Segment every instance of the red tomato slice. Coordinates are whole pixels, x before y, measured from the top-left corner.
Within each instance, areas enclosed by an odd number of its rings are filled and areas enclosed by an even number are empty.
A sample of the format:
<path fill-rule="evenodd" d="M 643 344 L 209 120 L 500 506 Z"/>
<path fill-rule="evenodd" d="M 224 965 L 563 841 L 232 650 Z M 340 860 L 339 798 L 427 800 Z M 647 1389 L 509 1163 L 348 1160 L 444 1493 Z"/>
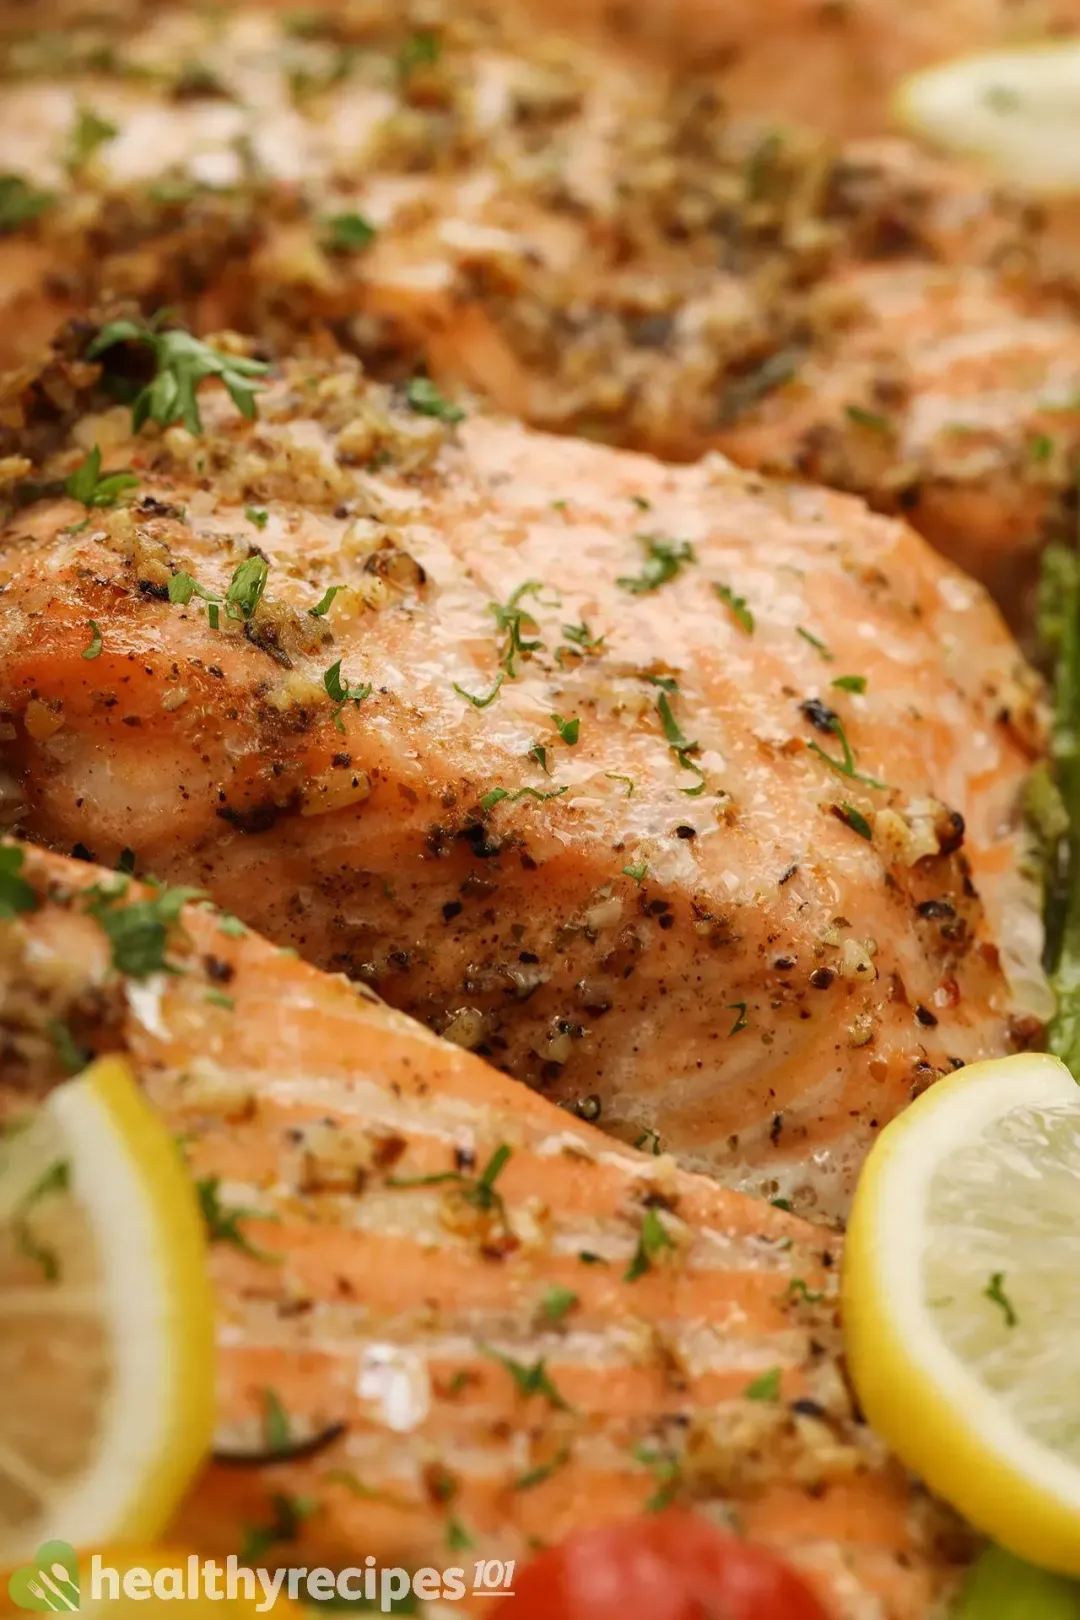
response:
<path fill-rule="evenodd" d="M 515 1576 L 513 1597 L 506 1599 L 497 1612 L 508 1620 L 830 1620 L 824 1608 L 802 1580 L 766 1550 L 715 1529 L 707 1520 L 690 1512 L 673 1510 L 581 1533 L 542 1553 Z"/>

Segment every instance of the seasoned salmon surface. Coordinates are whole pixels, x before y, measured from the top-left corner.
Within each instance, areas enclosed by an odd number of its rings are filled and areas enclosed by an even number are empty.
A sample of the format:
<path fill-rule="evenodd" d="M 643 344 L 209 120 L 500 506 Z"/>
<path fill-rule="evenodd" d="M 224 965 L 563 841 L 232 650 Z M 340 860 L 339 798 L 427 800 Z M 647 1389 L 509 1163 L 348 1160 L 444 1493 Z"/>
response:
<path fill-rule="evenodd" d="M 0 1120 L 16 1116 L 85 1054 L 123 1052 L 183 1147 L 207 1214 L 218 1315 L 218 1460 L 198 1483 L 171 1537 L 222 1556 L 263 1541 L 259 1563 L 351 1565 L 472 1566 L 476 1558 L 518 1559 L 580 1527 L 683 1501 L 778 1549 L 818 1585 L 837 1620 L 926 1620 L 953 1585 L 968 1538 L 889 1458 L 855 1414 L 838 1362 L 836 1243 L 790 1215 L 680 1171 L 671 1158 L 622 1147 L 386 1007 L 362 987 L 320 973 L 203 906 L 174 907 L 167 892 L 126 887 L 128 878 L 28 849 L 22 869 L 37 905 L 0 924 Z M 137 926 L 123 926 L 128 901 L 141 909 Z"/>
<path fill-rule="evenodd" d="M 910 529 L 831 492 L 764 482 L 715 456 L 687 469 L 460 413 L 423 377 L 396 391 L 365 381 L 355 362 L 296 361 L 265 377 L 227 370 L 247 360 L 199 347 L 255 421 L 213 384 L 196 397 L 199 422 L 131 433 L 127 406 L 91 407 L 144 370 L 148 348 L 108 326 L 103 362 L 57 361 L 7 411 L 22 414 L 23 472 L 0 543 L 0 690 L 15 816 L 33 838 L 114 864 L 128 848 L 139 871 L 206 888 L 221 905 L 318 964 L 348 971 L 430 1026 L 632 1141 L 653 1136 L 686 1163 L 829 1216 L 842 1211 L 856 1166 L 878 1127 L 942 1072 L 1032 1038 L 1046 1009 L 1033 885 L 1023 875 L 1020 794 L 1043 740 L 1038 687 L 981 588 L 943 564 Z M 82 412 L 58 450 L 59 410 L 82 390 Z M 178 375 L 163 371 L 144 402 Z"/>
<path fill-rule="evenodd" d="M 716 446 L 747 464 L 856 491 L 882 509 L 902 512 L 1022 616 L 1042 541 L 1072 526 L 1080 353 L 1073 264 L 1042 240 L 1040 213 L 894 141 L 833 146 L 795 128 L 782 100 L 754 121 L 734 119 L 713 79 L 553 34 L 507 8 L 370 3 L 297 17 L 277 9 L 153 11 L 138 25 L 31 32 L 9 45 L 0 119 L 0 343 L 12 359 L 33 357 L 62 318 L 109 294 L 176 309 L 200 330 L 237 325 L 282 351 L 341 342 L 386 376 L 406 375 L 422 357 L 443 384 L 469 383 L 509 413 L 545 428 L 624 442 L 681 460 Z"/>

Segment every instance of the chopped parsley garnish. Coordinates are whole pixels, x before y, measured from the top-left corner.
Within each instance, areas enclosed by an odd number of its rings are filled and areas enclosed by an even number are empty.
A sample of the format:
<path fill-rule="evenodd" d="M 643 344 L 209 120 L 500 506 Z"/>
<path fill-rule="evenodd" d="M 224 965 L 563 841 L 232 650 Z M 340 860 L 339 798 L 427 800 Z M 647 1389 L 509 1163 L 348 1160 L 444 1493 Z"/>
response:
<path fill-rule="evenodd" d="M 245 516 L 253 525 L 261 531 L 265 529 L 269 519 L 269 512 L 265 509 L 260 509 L 248 504 L 245 508 Z"/>
<path fill-rule="evenodd" d="M 261 385 L 252 381 L 269 371 L 266 362 L 218 352 L 182 329 L 158 330 L 151 324 L 124 319 L 106 324 L 87 349 L 86 358 L 92 361 L 120 343 L 136 343 L 151 349 L 156 363 L 155 378 L 138 392 L 132 404 L 132 426 L 136 433 L 147 419 L 166 427 L 180 420 L 192 434 L 202 433 L 202 423 L 195 392 L 200 381 L 213 376 L 221 380 L 239 413 L 251 421 L 257 416 L 256 394 Z"/>
<path fill-rule="evenodd" d="M 569 1461 L 571 1453 L 569 1447 L 562 1447 L 548 1463 L 534 1467 L 513 1480 L 512 1489 L 516 1491 L 525 1491 L 541 1484 L 549 1478 Z"/>
<path fill-rule="evenodd" d="M 748 1004 L 744 1001 L 728 1004 L 726 1010 L 733 1010 L 737 1011 L 737 1017 L 729 1032 L 729 1037 L 748 1027 L 748 1021 L 746 1016 Z"/>
<path fill-rule="evenodd" d="M 528 640 L 523 639 L 523 629 L 530 633 L 538 629 L 537 623 L 527 609 L 521 607 L 521 599 L 527 595 L 538 596 L 544 587 L 541 581 L 529 580 L 516 588 L 505 604 L 492 602 L 487 605 L 495 618 L 498 629 L 506 634 L 506 642 L 500 654 L 500 660 L 507 675 L 511 678 L 516 676 L 515 661 L 519 656 L 526 656 L 542 647 L 540 639 Z"/>
<path fill-rule="evenodd" d="M 483 1213 L 495 1213 L 505 1226 L 507 1220 L 505 1206 L 501 1193 L 497 1190 L 496 1183 L 512 1153 L 510 1146 L 504 1143 L 494 1150 L 487 1164 L 478 1177 L 470 1177 L 460 1171 L 441 1172 L 419 1177 L 387 1177 L 386 1185 L 395 1188 L 409 1188 L 448 1185 L 456 1187 L 467 1203 Z"/>
<path fill-rule="evenodd" d="M 225 607 L 227 617 L 246 621 L 252 618 L 265 589 L 269 566 L 266 558 L 254 553 L 240 563 L 235 570 L 225 595 Z"/>
<path fill-rule="evenodd" d="M 834 687 L 846 691 L 859 694 L 865 692 L 867 685 L 867 679 L 864 675 L 844 675 L 834 678 L 830 684 Z"/>
<path fill-rule="evenodd" d="M 60 1279 L 60 1261 L 55 1251 L 41 1242 L 30 1225 L 28 1218 L 34 1208 L 47 1198 L 67 1191 L 70 1183 L 70 1166 L 67 1160 L 58 1160 L 49 1166 L 16 1206 L 11 1215 L 11 1230 L 18 1251 L 26 1258 L 39 1266 L 46 1281 L 53 1284 Z"/>
<path fill-rule="evenodd" d="M 277 1393 L 271 1387 L 263 1390 L 263 1432 L 267 1449 L 273 1452 L 282 1452 L 288 1449 L 292 1438 L 290 1421 L 286 1410 Z"/>
<path fill-rule="evenodd" d="M 528 751 L 527 756 L 539 765 L 546 774 L 551 775 L 551 770 L 548 761 L 546 746 L 535 742 Z"/>
<path fill-rule="evenodd" d="M 765 1402 L 772 1402 L 779 1399 L 781 1386 L 781 1373 L 779 1367 L 773 1367 L 747 1385 L 743 1393 L 747 1399 Z"/>
<path fill-rule="evenodd" d="M 648 872 L 649 868 L 647 861 L 640 861 L 639 863 L 625 865 L 622 872 L 633 880 L 640 886 Z"/>
<path fill-rule="evenodd" d="M 674 1250 L 676 1245 L 660 1219 L 656 1209 L 651 1206 L 645 1210 L 642 1219 L 637 1248 L 624 1277 L 626 1282 L 633 1282 L 652 1269 L 656 1257 L 665 1249 Z"/>
<path fill-rule="evenodd" d="M 79 106 L 71 131 L 68 161 L 68 166 L 73 170 L 81 168 L 99 147 L 115 138 L 119 131 L 118 126 L 96 113 L 91 107 Z"/>
<path fill-rule="evenodd" d="M 92 638 L 90 643 L 82 652 L 81 657 L 86 660 L 96 659 L 101 653 L 103 644 L 101 630 L 97 623 L 91 619 L 88 623 Z"/>
<path fill-rule="evenodd" d="M 648 1149 L 655 1156 L 659 1156 L 661 1152 L 660 1137 L 658 1132 L 652 1128 L 646 1128 L 636 1140 L 634 1144 L 635 1148 L 642 1150 Z"/>
<path fill-rule="evenodd" d="M 645 1445 L 639 1444 L 632 1449 L 634 1458 L 652 1471 L 658 1485 L 657 1490 L 644 1505 L 644 1511 L 651 1513 L 661 1512 L 671 1504 L 679 1485 L 680 1467 L 678 1460 L 672 1455 L 646 1449 Z"/>
<path fill-rule="evenodd" d="M 231 1245 L 250 1257 L 265 1261 L 276 1261 L 278 1257 L 254 1246 L 239 1228 L 239 1222 L 250 1218 L 263 1219 L 274 1218 L 256 1210 L 241 1206 L 227 1207 L 220 1200 L 220 1177 L 208 1176 L 195 1181 L 195 1187 L 201 1212 L 205 1222 L 209 1242 Z"/>
<path fill-rule="evenodd" d="M 217 1006 L 227 1010 L 235 1010 L 235 999 L 225 993 L 218 990 L 210 990 L 205 993 L 204 999 L 208 1004 Z"/>
<path fill-rule="evenodd" d="M 126 877 L 117 888 L 106 889 L 98 885 L 87 891 L 86 911 L 96 920 L 109 939 L 112 949 L 112 964 L 118 972 L 137 979 L 170 970 L 165 955 L 171 930 L 177 922 L 184 903 L 202 896 L 202 891 L 186 887 L 162 888 L 150 898 L 120 905 L 127 887 Z"/>
<path fill-rule="evenodd" d="M 268 1549 L 277 1544 L 296 1541 L 303 1523 L 316 1511 L 317 1505 L 314 1500 L 281 1493 L 273 1493 L 270 1498 L 272 1517 L 270 1524 L 244 1527 L 242 1544 L 238 1557 L 239 1567 L 252 1568 L 261 1564 Z"/>
<path fill-rule="evenodd" d="M 892 433 L 892 425 L 886 417 L 879 413 L 874 412 L 858 405 L 850 404 L 845 406 L 845 413 L 850 421 L 859 426 L 880 434 L 885 435 Z"/>
<path fill-rule="evenodd" d="M 755 622 L 753 614 L 747 606 L 746 598 L 735 595 L 731 588 L 725 584 L 714 583 L 714 589 L 722 601 L 728 606 L 736 620 L 747 634 L 752 634 L 755 627 Z"/>
<path fill-rule="evenodd" d="M 337 585 L 328 587 L 323 597 L 315 606 L 307 610 L 310 616 L 321 617 L 327 614 L 336 596 L 344 587 Z"/>
<path fill-rule="evenodd" d="M 804 627 L 796 626 L 796 633 L 819 653 L 823 660 L 829 662 L 833 661 L 834 656 L 824 642 Z"/>
<path fill-rule="evenodd" d="M 688 542 L 671 540 L 655 534 L 640 534 L 635 537 L 645 549 L 645 559 L 641 573 L 637 576 L 622 576 L 615 583 L 632 594 L 645 594 L 656 590 L 677 576 L 683 566 L 697 561 L 693 546 Z"/>
<path fill-rule="evenodd" d="M 218 604 L 219 598 L 197 582 L 193 576 L 181 570 L 170 577 L 167 587 L 169 602 L 186 606 L 194 595 L 210 603 Z"/>
<path fill-rule="evenodd" d="M 101 476 L 102 453 L 96 444 L 81 465 L 64 480 L 65 493 L 89 509 L 114 506 L 121 493 L 138 485 L 140 479 L 134 474 L 125 470 Z"/>
<path fill-rule="evenodd" d="M 350 211 L 330 216 L 323 221 L 324 245 L 329 251 L 337 253 L 350 253 L 365 250 L 374 240 L 377 233 L 375 228 L 361 213 Z"/>
<path fill-rule="evenodd" d="M 219 619 L 220 611 L 219 604 L 215 601 L 210 601 L 207 608 L 207 619 L 210 628 L 215 631 L 219 629 Z"/>
<path fill-rule="evenodd" d="M 46 1027 L 59 1063 L 67 1074 L 72 1075 L 79 1073 L 86 1065 L 89 1060 L 89 1054 L 78 1045 L 68 1025 L 60 1020 L 50 1020 Z"/>
<path fill-rule="evenodd" d="M 441 43 L 438 37 L 428 29 L 414 33 L 406 40 L 398 55 L 398 68 L 402 77 L 407 77 L 416 67 L 433 65 L 439 61 L 441 53 Z"/>
<path fill-rule="evenodd" d="M 1033 436 L 1029 444 L 1029 457 L 1032 462 L 1038 464 L 1046 462 L 1052 458 L 1055 448 L 1055 440 L 1045 433 L 1040 433 Z M 0 204 L 0 228 L 2 228 L 2 204 Z"/>
<path fill-rule="evenodd" d="M 353 686 L 341 677 L 341 658 L 324 672 L 323 681 L 324 687 L 329 697 L 336 706 L 332 711 L 331 718 L 337 730 L 344 735 L 344 726 L 341 719 L 342 711 L 350 703 L 357 707 L 370 696 L 373 688 L 371 683 L 363 683 Z"/>
<path fill-rule="evenodd" d="M 834 813 L 861 837 L 868 841 L 872 841 L 873 836 L 871 827 L 867 819 L 860 811 L 845 801 L 832 807 Z"/>
<path fill-rule="evenodd" d="M 12 174 L 0 174 L 0 235 L 11 232 L 35 220 L 54 204 L 55 198 L 51 193 L 34 189 L 22 177 Z"/>
<path fill-rule="evenodd" d="M 541 1357 L 531 1364 L 524 1364 L 486 1344 L 481 1343 L 477 1346 L 481 1353 L 499 1364 L 511 1375 L 519 1392 L 523 1397 L 542 1396 L 553 1409 L 570 1412 L 574 1409 L 566 1401 L 552 1381 L 546 1369 L 546 1359 Z"/>
<path fill-rule="evenodd" d="M 706 780 L 704 774 L 691 756 L 698 751 L 699 744 L 687 740 L 673 714 L 666 689 L 657 699 L 656 707 L 662 723 L 665 737 L 681 768 L 693 772 L 700 780 L 695 788 L 679 790 L 689 796 L 697 796 L 704 791 Z"/>
<path fill-rule="evenodd" d="M 788 1213 L 793 1212 L 794 1207 L 790 1200 L 783 1197 L 775 1197 L 770 1200 L 770 1204 L 774 1207 Z"/>
<path fill-rule="evenodd" d="M 406 400 L 410 408 L 420 414 L 432 417 L 452 425 L 464 420 L 466 413 L 464 409 L 442 395 L 429 377 L 414 377 L 406 385 Z"/>
<path fill-rule="evenodd" d="M 222 933 L 230 937 L 244 937 L 247 933 L 247 928 L 238 918 L 228 913 L 220 913 L 218 919 L 218 925 Z"/>
<path fill-rule="evenodd" d="M 856 770 L 856 759 L 841 722 L 837 716 L 830 711 L 821 723 L 821 729 L 831 731 L 839 740 L 843 755 L 839 760 L 826 752 L 814 740 L 807 744 L 808 750 L 816 755 L 833 770 L 851 780 L 858 781 L 874 788 L 882 789 L 887 785 L 877 779 Z"/>
<path fill-rule="evenodd" d="M 614 772 L 606 771 L 602 774 L 607 778 L 625 785 L 627 789 L 626 798 L 633 796 L 635 785 L 634 779 L 626 775 Z"/>
<path fill-rule="evenodd" d="M 577 624 L 563 624 L 562 633 L 567 642 L 579 647 L 587 649 L 594 649 L 600 647 L 605 640 L 604 636 L 594 637 L 588 624 L 583 621 Z"/>
<path fill-rule="evenodd" d="M 648 511 L 652 509 L 652 503 L 646 498 L 636 493 L 629 496 L 632 502 L 640 511 Z"/>
<path fill-rule="evenodd" d="M 474 1544 L 472 1538 L 460 1519 L 452 1515 L 447 1521 L 446 1538 L 446 1544 L 449 1551 L 460 1551 L 472 1549 Z"/>
<path fill-rule="evenodd" d="M 491 691 L 485 696 L 475 695 L 468 692 L 457 683 L 453 683 L 453 688 L 455 692 L 477 709 L 483 709 L 489 706 L 496 698 L 505 678 L 505 674 L 500 672 Z"/>
<path fill-rule="evenodd" d="M 551 718 L 561 740 L 569 746 L 574 746 L 578 742 L 580 726 L 580 720 L 577 716 L 568 720 L 553 712 Z"/>
<path fill-rule="evenodd" d="M 983 1295 L 1001 1309 L 1004 1315 L 1006 1327 L 1013 1328 L 1018 1324 L 1018 1317 L 1013 1304 L 1004 1290 L 1005 1273 L 1001 1272 L 994 1272 L 991 1276 L 988 1286 L 983 1290 Z"/>
<path fill-rule="evenodd" d="M 567 784 L 545 792 L 526 785 L 512 793 L 500 787 L 491 790 L 480 798 L 479 803 L 482 810 L 489 811 L 496 804 L 504 800 L 514 803 L 526 797 L 542 802 L 561 796 L 570 790 Z"/>
<path fill-rule="evenodd" d="M 559 1285 L 554 1285 L 548 1289 L 542 1302 L 542 1311 L 548 1323 L 555 1325 L 561 1322 L 567 1314 L 578 1302 L 578 1296 L 574 1291 Z"/>
<path fill-rule="evenodd" d="M 38 896 L 32 886 L 20 875 L 25 861 L 24 851 L 17 846 L 0 844 L 0 920 L 10 920 L 20 913 L 27 913 L 37 910 L 39 906 Z"/>
<path fill-rule="evenodd" d="M 792 1300 L 799 1298 L 806 1304 L 816 1304 L 822 1302 L 825 1297 L 824 1292 L 810 1290 L 803 1278 L 799 1277 L 791 1280 L 788 1285 L 783 1297 Z"/>

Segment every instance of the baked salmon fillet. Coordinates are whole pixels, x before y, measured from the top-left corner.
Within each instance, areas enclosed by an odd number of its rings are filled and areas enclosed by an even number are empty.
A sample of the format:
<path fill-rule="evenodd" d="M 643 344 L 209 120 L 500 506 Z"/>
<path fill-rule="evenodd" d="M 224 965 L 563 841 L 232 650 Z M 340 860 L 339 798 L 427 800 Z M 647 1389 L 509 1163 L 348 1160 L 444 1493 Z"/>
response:
<path fill-rule="evenodd" d="M 59 357 L 5 409 L 27 454 L 9 456 L 12 515 L 0 534 L 0 687 L 12 817 L 36 840 L 157 875 L 206 888 L 229 911 L 317 964 L 346 971 L 442 1033 L 630 1141 L 655 1139 L 690 1165 L 833 1217 L 875 1131 L 942 1072 L 1032 1040 L 1049 1005 L 1038 965 L 1041 933 L 1019 799 L 1044 742 L 1040 690 L 982 589 L 947 566 L 908 528 L 828 491 L 766 483 L 715 456 L 688 469 L 463 413 L 422 377 L 397 390 L 366 381 L 355 361 L 295 361 L 265 376 L 234 337 L 220 351 L 123 322 L 64 340 L 92 360 Z M 131 412 L 106 394 L 147 381 L 134 413 L 174 414 L 168 391 L 216 364 L 226 379 L 185 400 L 190 426 L 149 423 L 131 440 Z"/>
<path fill-rule="evenodd" d="M 838 1620 L 926 1620 L 951 1587 L 969 1545 L 964 1531 L 892 1462 L 853 1410 L 838 1358 L 836 1244 L 793 1216 L 680 1171 L 671 1158 L 622 1147 L 381 1004 L 368 990 L 310 968 L 214 911 L 74 861 L 0 844 L 10 918 L 0 923 L 0 1118 L 10 1121 L 91 1053 L 123 1052 L 182 1146 L 208 1217 L 218 1317 L 218 1459 L 198 1483 L 171 1536 L 211 1553 L 238 1552 L 263 1530 L 261 1563 L 446 1565 L 522 1558 L 574 1530 L 679 1501 L 780 1550 L 817 1585 Z"/>
<path fill-rule="evenodd" d="M 445 385 L 469 383 L 508 413 L 547 429 L 622 442 L 681 460 L 716 446 L 745 464 L 858 492 L 880 509 L 902 512 L 1021 617 L 1043 540 L 1072 530 L 1080 357 L 1073 265 L 1043 240 L 1039 210 L 988 189 L 899 141 L 834 146 L 768 118 L 734 121 L 710 74 L 680 74 L 521 22 L 517 8 L 368 0 L 302 16 L 276 9 L 154 11 L 142 23 L 33 32 L 9 45 L 0 121 L 0 341 L 12 359 L 33 357 L 61 319 L 103 296 L 137 297 L 147 313 L 168 305 L 201 332 L 235 325 L 285 353 L 334 340 L 389 378 L 409 374 L 420 357 Z"/>

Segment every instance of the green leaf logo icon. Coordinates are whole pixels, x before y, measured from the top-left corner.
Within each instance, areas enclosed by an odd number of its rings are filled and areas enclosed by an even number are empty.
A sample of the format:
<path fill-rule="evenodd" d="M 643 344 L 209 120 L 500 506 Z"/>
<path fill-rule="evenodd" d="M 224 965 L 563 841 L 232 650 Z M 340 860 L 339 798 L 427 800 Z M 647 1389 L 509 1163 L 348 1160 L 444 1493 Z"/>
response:
<path fill-rule="evenodd" d="M 80 1606 L 80 1588 L 78 1562 L 74 1548 L 69 1543 L 53 1540 L 40 1545 L 31 1563 L 14 1570 L 8 1581 L 8 1593 L 12 1602 L 21 1609 L 42 1612 L 76 1612 Z"/>

